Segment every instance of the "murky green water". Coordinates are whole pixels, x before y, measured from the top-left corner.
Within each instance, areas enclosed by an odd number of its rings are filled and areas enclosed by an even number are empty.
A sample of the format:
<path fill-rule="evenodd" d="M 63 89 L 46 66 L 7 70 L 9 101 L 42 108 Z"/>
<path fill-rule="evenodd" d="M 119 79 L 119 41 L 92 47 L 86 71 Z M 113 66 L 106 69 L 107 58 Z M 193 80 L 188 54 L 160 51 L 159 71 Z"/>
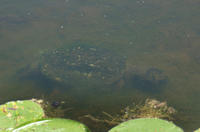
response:
<path fill-rule="evenodd" d="M 200 127 L 200 105 L 199 101 L 200 87 L 200 29 L 199 25 L 200 21 L 200 1 L 196 0 L 192 0 L 188 1 L 184 0 L 161 1 L 157 0 L 125 0 L 121 1 L 117 0 L 109 0 L 111 1 L 99 0 L 95 1 L 89 0 L 20 0 L 16 1 L 2 0 L 0 2 L 0 102 L 18 99 L 43 98 L 47 98 L 50 100 L 64 100 L 67 107 L 72 108 L 72 111 L 66 112 L 64 116 L 70 118 L 78 120 L 80 116 L 87 114 L 98 115 L 103 111 L 111 113 L 119 112 L 121 108 L 133 102 L 139 102 L 148 98 L 155 98 L 162 101 L 167 101 L 169 105 L 177 108 L 180 121 L 176 123 L 187 131 L 191 131 Z M 90 75 L 84 76 L 75 75 L 64 83 L 49 79 L 40 74 L 36 69 L 42 53 L 48 50 L 52 50 L 64 46 L 68 47 L 77 43 L 86 43 L 101 49 L 107 49 L 112 53 L 116 53 L 124 58 L 126 67 L 118 78 L 107 82 L 107 79 L 97 80 Z M 86 124 L 92 129 L 92 124 Z"/>

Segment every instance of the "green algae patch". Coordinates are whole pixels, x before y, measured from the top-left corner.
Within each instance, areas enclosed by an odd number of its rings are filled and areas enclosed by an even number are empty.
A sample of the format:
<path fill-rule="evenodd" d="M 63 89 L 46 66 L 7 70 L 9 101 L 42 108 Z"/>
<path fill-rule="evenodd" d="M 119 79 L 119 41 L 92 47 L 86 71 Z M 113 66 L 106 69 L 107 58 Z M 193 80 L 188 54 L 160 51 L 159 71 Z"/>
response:
<path fill-rule="evenodd" d="M 15 132 L 21 132 L 34 131 L 38 132 L 36 131 L 47 132 L 51 131 L 60 132 L 90 132 L 90 130 L 84 125 L 78 122 L 73 120 L 65 119 L 54 118 L 52 119 L 46 119 L 35 122 L 30 123 L 20 127 L 12 131 Z"/>
<path fill-rule="evenodd" d="M 168 122 L 168 121 L 156 118 L 139 118 L 141 119 L 130 120 L 120 124 L 117 126 L 111 129 L 109 132 L 183 132 L 183 130 L 171 122 Z"/>
<path fill-rule="evenodd" d="M 14 101 L 8 102 L 5 104 L 0 105 L 0 131 L 7 131 L 12 130 L 17 127 L 21 125 L 26 123 L 27 122 L 35 121 L 43 118 L 45 114 L 41 106 L 37 103 L 32 100 L 26 100 L 22 101 Z"/>

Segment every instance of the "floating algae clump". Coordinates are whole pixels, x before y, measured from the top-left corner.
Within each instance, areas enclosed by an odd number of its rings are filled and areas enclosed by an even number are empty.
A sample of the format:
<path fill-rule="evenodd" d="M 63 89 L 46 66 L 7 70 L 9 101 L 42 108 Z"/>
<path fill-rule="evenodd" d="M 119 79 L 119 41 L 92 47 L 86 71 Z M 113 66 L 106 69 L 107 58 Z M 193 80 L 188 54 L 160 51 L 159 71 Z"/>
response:
<path fill-rule="evenodd" d="M 89 45 L 77 45 L 79 46 L 74 46 L 70 48 L 63 47 L 45 52 L 42 54 L 40 64 L 40 70 L 43 74 L 52 79 L 59 81 L 65 81 L 69 79 L 72 76 L 76 74 L 89 78 L 103 79 L 104 80 L 114 78 L 121 75 L 122 71 L 125 67 L 125 58 L 109 50 L 103 48 L 91 46 Z"/>

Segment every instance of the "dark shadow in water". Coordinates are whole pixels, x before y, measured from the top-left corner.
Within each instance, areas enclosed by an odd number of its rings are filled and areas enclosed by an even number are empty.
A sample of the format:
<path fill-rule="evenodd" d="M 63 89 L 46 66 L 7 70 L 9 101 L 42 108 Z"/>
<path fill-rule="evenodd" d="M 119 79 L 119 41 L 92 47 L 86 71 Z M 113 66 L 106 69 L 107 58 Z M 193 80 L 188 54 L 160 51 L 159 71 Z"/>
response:
<path fill-rule="evenodd" d="M 58 89 L 62 91 L 62 90 L 66 90 L 72 87 L 68 84 L 67 84 L 60 82 L 57 81 L 47 77 L 47 76 L 41 73 L 39 69 L 41 68 L 37 68 L 31 69 L 30 66 L 26 66 L 28 67 L 23 68 L 18 71 L 16 75 L 17 75 L 18 82 L 19 81 L 23 83 L 24 82 L 28 82 L 33 83 L 37 86 L 43 90 L 44 90 L 45 93 L 51 93 L 54 89 Z"/>
<path fill-rule="evenodd" d="M 156 93 L 161 92 L 168 82 L 169 81 L 167 76 L 163 74 L 164 73 L 160 70 L 156 68 L 152 68 L 148 69 L 144 74 L 134 74 L 134 73 L 127 78 L 126 79 L 126 84 L 128 84 L 130 88 L 135 88 L 143 92 L 154 93 Z"/>

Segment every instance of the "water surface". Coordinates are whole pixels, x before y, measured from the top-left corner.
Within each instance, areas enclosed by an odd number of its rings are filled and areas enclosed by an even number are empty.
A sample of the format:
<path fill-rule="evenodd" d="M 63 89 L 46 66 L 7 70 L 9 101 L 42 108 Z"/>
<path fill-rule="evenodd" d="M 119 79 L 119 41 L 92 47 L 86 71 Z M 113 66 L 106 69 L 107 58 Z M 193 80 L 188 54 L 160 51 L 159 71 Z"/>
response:
<path fill-rule="evenodd" d="M 79 117 L 86 114 L 99 115 L 103 110 L 112 113 L 119 112 L 121 108 L 133 102 L 139 102 L 148 98 L 155 98 L 162 101 L 166 101 L 177 110 L 180 121 L 176 123 L 187 131 L 191 131 L 200 127 L 200 105 L 198 100 L 198 96 L 200 92 L 200 51 L 199 53 L 200 31 L 199 25 L 200 21 L 199 15 L 200 13 L 199 0 L 192 0 L 188 1 L 184 0 L 161 1 L 157 0 L 123 0 L 125 1 L 113 0 L 108 1 L 102 0 L 98 0 L 94 1 L 90 0 L 29 0 L 20 0 L 16 1 L 2 0 L 0 2 L 0 102 L 2 103 L 11 100 L 21 99 L 40 98 L 46 97 L 50 100 L 64 100 L 66 103 L 66 107 L 72 107 L 73 111 L 65 113 L 64 117 L 79 120 Z M 104 80 L 96 82 L 92 78 L 87 79 L 81 78 L 71 78 L 70 83 L 65 84 L 50 80 L 39 73 L 36 69 L 41 53 L 47 50 L 52 50 L 64 46 L 69 46 L 75 43 L 86 43 L 100 48 L 104 48 L 116 53 L 126 59 L 126 66 L 125 71 L 129 73 L 121 75 L 119 79 L 108 85 Z M 93 125 L 87 123 L 89 127 Z"/>

